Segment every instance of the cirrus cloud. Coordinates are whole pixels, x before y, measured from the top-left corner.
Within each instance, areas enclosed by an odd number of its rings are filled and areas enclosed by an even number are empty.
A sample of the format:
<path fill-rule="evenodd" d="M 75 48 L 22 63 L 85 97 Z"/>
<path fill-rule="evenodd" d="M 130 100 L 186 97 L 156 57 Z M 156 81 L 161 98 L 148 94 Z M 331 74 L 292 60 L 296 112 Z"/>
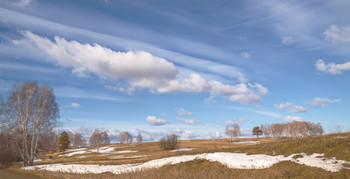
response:
<path fill-rule="evenodd" d="M 307 112 L 308 110 L 308 109 L 301 106 L 295 105 L 291 103 L 288 102 L 284 104 L 282 103 L 278 105 L 275 105 L 275 108 L 280 109 L 282 109 L 290 111 L 294 113 L 298 113 Z"/>
<path fill-rule="evenodd" d="M 329 106 L 328 102 L 329 103 L 337 103 L 341 101 L 341 99 L 335 99 L 331 100 L 333 99 L 323 98 L 314 98 L 312 102 L 307 102 L 309 101 L 304 102 L 304 104 L 310 105 L 314 107 L 322 107 Z"/>

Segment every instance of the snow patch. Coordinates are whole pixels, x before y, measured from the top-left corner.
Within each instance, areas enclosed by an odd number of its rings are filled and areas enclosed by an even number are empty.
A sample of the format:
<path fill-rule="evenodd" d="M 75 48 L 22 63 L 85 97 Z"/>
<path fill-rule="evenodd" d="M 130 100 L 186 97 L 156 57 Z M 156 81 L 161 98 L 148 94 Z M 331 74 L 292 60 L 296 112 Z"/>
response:
<path fill-rule="evenodd" d="M 180 148 L 178 149 L 172 150 L 171 152 L 185 151 L 190 151 L 194 149 L 192 148 Z"/>
<path fill-rule="evenodd" d="M 76 149 L 66 149 L 66 152 L 70 152 L 81 151 L 86 150 L 86 148 L 78 148 Z"/>
<path fill-rule="evenodd" d="M 348 162 L 340 160 L 336 160 L 336 158 L 335 157 L 329 158 L 324 158 L 324 154 L 319 154 L 315 153 L 309 156 L 304 153 L 299 154 L 303 156 L 303 158 L 301 158 L 293 159 L 292 161 L 296 163 L 303 164 L 308 166 L 321 168 L 327 171 L 333 172 L 337 172 L 341 170 L 343 168 L 343 164 L 345 164 L 350 163 L 350 162 Z"/>
<path fill-rule="evenodd" d="M 87 153 L 87 151 L 75 151 L 77 152 L 73 152 L 66 154 L 60 155 L 57 157 L 62 157 L 73 156 L 74 155 Z"/>
<path fill-rule="evenodd" d="M 184 162 L 192 161 L 198 159 L 208 160 L 212 162 L 218 162 L 230 168 L 239 169 L 261 169 L 268 168 L 281 161 L 290 161 L 306 165 L 323 169 L 327 171 L 336 172 L 340 171 L 342 169 L 350 169 L 342 166 L 342 164 L 350 164 L 350 162 L 334 159 L 336 158 L 327 159 L 323 158 L 323 154 L 314 154 L 309 156 L 303 153 L 299 154 L 295 154 L 285 157 L 281 155 L 277 156 L 272 156 L 260 154 L 253 155 L 249 155 L 242 153 L 233 153 L 218 152 L 214 153 L 206 153 L 194 155 L 187 155 L 163 158 L 149 161 L 144 163 L 138 164 L 109 165 L 89 165 L 73 164 L 69 165 L 57 164 L 42 165 L 23 167 L 26 170 L 37 170 L 35 169 L 44 170 L 76 173 L 94 173 L 94 174 L 106 172 L 110 172 L 116 174 L 127 173 L 146 169 L 159 168 L 166 165 L 172 165 Z M 302 155 L 302 158 L 294 159 L 292 158 L 296 155 Z"/>
<path fill-rule="evenodd" d="M 92 149 L 88 150 L 91 152 L 102 153 L 109 153 L 113 152 L 115 148 L 113 147 L 102 147 L 98 149 Z"/>

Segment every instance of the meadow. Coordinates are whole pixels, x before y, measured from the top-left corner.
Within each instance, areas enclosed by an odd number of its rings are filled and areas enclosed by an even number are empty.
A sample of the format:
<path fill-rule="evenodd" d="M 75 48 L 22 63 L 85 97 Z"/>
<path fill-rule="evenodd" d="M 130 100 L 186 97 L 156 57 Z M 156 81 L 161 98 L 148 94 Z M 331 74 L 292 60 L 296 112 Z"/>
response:
<path fill-rule="evenodd" d="M 163 165 L 156 164 L 158 167 L 139 169 L 134 171 L 117 174 L 110 172 L 106 172 L 95 174 L 85 171 L 80 174 L 74 173 L 74 169 L 62 172 L 42 170 L 24 170 L 20 167 L 21 163 L 16 163 L 9 169 L 21 173 L 39 176 L 43 178 L 350 178 L 350 166 L 348 162 L 342 164 L 341 161 L 350 161 L 350 133 L 341 133 L 328 135 L 300 138 L 287 138 L 283 139 L 263 138 L 240 138 L 231 143 L 229 139 L 191 140 L 181 140 L 179 144 L 179 149 L 174 151 L 168 150 L 162 150 L 159 146 L 158 142 L 152 142 L 125 144 L 112 144 L 100 147 L 99 151 L 94 148 L 69 149 L 65 154 L 59 152 L 40 154 L 34 165 L 38 166 L 51 164 L 55 165 L 59 164 L 68 165 L 96 165 L 96 167 L 107 166 L 122 166 L 128 169 L 140 164 L 160 162 L 164 162 L 163 159 L 178 159 L 184 156 L 202 156 L 205 152 L 207 158 L 200 157 L 184 162 L 167 163 Z M 282 157 L 281 160 L 269 166 L 265 163 L 261 164 L 266 167 L 243 169 L 229 167 L 229 164 L 206 159 L 214 153 L 222 154 L 233 153 L 238 155 L 245 154 L 251 155 L 262 154 L 266 157 L 275 158 Z M 296 162 L 304 158 L 306 160 L 315 153 L 321 154 L 309 159 L 317 160 L 315 166 L 319 164 L 341 166 L 340 170 L 331 171 L 326 168 L 309 166 L 311 165 Z M 260 161 L 254 161 L 253 165 Z M 290 156 L 288 160 L 284 159 Z M 233 158 L 227 160 L 233 161 Z"/>

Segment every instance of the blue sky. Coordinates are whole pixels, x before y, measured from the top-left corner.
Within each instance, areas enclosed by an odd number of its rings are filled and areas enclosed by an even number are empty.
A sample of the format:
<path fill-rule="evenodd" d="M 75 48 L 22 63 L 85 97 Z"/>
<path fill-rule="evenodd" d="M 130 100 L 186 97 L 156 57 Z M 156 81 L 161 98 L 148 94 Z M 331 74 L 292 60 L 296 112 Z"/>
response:
<path fill-rule="evenodd" d="M 322 124 L 327 132 L 331 132 L 338 128 L 349 131 L 350 80 L 350 2 L 346 0 L 332 1 L 260 1 L 256 0 L 240 1 L 138 1 L 121 0 L 117 1 L 107 0 L 75 1 L 5 0 L 0 2 L 0 95 L 5 98 L 15 81 L 36 81 L 53 87 L 60 109 L 62 129 L 81 132 L 87 135 L 94 129 L 108 130 L 111 136 L 117 136 L 120 131 L 129 131 L 135 135 L 140 131 L 146 140 L 155 140 L 168 133 L 178 133 L 182 139 L 201 138 L 216 138 L 225 137 L 224 132 L 225 125 L 237 122 L 241 125 L 242 134 L 248 135 L 253 127 L 261 124 L 297 121 L 309 121 Z"/>

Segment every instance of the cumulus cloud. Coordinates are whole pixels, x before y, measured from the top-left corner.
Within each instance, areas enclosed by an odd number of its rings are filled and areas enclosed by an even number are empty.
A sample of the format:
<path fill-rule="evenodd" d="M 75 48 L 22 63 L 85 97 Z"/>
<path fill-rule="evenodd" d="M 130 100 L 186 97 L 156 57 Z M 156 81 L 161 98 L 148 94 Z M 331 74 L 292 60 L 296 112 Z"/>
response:
<path fill-rule="evenodd" d="M 289 45 L 293 43 L 294 41 L 293 37 L 289 36 L 285 36 L 281 38 L 282 43 L 285 45 Z"/>
<path fill-rule="evenodd" d="M 290 111 L 294 113 L 298 113 L 307 112 L 308 110 L 308 109 L 301 106 L 295 105 L 291 103 L 288 102 L 284 104 L 275 105 L 275 108 L 280 109 L 282 109 Z"/>
<path fill-rule="evenodd" d="M 80 107 L 81 105 L 77 103 L 72 102 L 71 105 L 71 107 L 76 108 Z"/>
<path fill-rule="evenodd" d="M 177 111 L 179 116 L 193 116 L 193 114 L 191 112 L 187 111 L 182 108 L 179 108 L 181 109 L 177 109 L 179 110 Z"/>
<path fill-rule="evenodd" d="M 304 102 L 304 104 L 310 105 L 316 107 L 322 107 L 329 106 L 328 102 L 329 103 L 337 103 L 341 101 L 341 99 L 335 99 L 331 100 L 333 99 L 323 98 L 314 98 L 312 102 Z"/>
<path fill-rule="evenodd" d="M 149 53 L 143 51 L 135 52 L 131 51 L 127 52 L 117 52 L 99 45 L 81 44 L 76 41 L 67 41 L 63 38 L 57 36 L 54 38 L 56 42 L 53 42 L 47 38 L 40 37 L 28 31 L 23 32 L 26 39 L 21 41 L 24 43 L 32 43 L 42 49 L 51 56 L 54 57 L 58 65 L 72 68 L 73 73 L 79 76 L 85 76 L 91 73 L 95 74 L 102 78 L 107 79 L 129 78 L 134 79 L 152 79 L 156 78 L 171 79 L 175 77 L 178 72 L 174 65 L 164 59 L 154 56 Z"/>
<path fill-rule="evenodd" d="M 156 126 L 161 126 L 169 123 L 165 120 L 156 118 L 155 116 L 149 116 L 146 118 L 146 122 L 147 121 L 151 124 L 149 125 Z"/>
<path fill-rule="evenodd" d="M 200 121 L 192 119 L 183 119 L 177 118 L 177 120 L 182 122 L 186 124 L 195 125 L 200 124 Z"/>
<path fill-rule="evenodd" d="M 286 116 L 284 121 L 287 122 L 291 122 L 295 121 L 298 122 L 302 122 L 303 121 L 301 117 L 297 116 L 293 116 L 287 115 L 289 116 Z"/>
<path fill-rule="evenodd" d="M 251 57 L 249 53 L 247 52 L 242 52 L 241 55 L 243 58 L 250 59 Z"/>
<path fill-rule="evenodd" d="M 347 62 L 343 64 L 339 64 L 331 63 L 325 64 L 325 62 L 321 59 L 319 59 L 316 63 L 315 65 L 318 71 L 321 71 L 325 73 L 333 74 L 333 75 L 337 74 L 341 74 L 341 72 L 346 70 L 350 70 L 350 62 Z"/>
<path fill-rule="evenodd" d="M 253 84 L 247 84 L 247 80 L 242 78 L 241 83 L 233 85 L 223 84 L 221 82 L 214 80 L 209 81 L 205 79 L 197 73 L 191 73 L 189 77 L 180 76 L 178 70 L 174 64 L 162 58 L 154 56 L 148 52 L 140 51 L 117 52 L 97 44 L 92 45 L 88 44 L 82 44 L 76 41 L 68 41 L 63 38 L 56 36 L 53 41 L 47 38 L 38 36 L 28 31 L 23 32 L 24 39 L 15 41 L 16 44 L 24 44 L 30 46 L 35 46 L 43 50 L 52 57 L 59 66 L 64 67 L 72 68 L 72 73 L 78 76 L 85 77 L 93 74 L 98 76 L 103 79 L 115 80 L 120 78 L 127 79 L 128 87 L 117 87 L 121 91 L 129 93 L 137 89 L 148 89 L 152 92 L 157 93 L 199 93 L 208 92 L 212 97 L 219 96 L 224 97 L 232 101 L 247 104 L 255 104 L 261 101 L 263 96 L 268 95 L 268 89 L 257 83 Z"/>
<path fill-rule="evenodd" d="M 350 42 L 350 26 L 345 27 L 343 26 L 332 25 L 323 33 L 325 37 L 325 40 L 328 40 L 332 42 L 333 43 L 339 43 L 337 44 L 343 43 Z"/>
<path fill-rule="evenodd" d="M 206 132 L 203 136 L 204 139 L 213 139 L 222 138 L 223 136 L 219 133 L 221 132 Z"/>

